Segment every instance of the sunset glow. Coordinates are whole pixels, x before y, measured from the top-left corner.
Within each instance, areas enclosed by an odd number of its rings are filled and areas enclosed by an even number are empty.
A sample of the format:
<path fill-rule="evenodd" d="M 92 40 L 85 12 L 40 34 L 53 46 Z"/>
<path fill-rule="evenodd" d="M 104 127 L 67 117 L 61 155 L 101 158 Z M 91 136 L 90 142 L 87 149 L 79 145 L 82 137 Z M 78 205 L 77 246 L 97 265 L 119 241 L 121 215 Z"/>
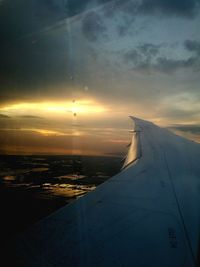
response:
<path fill-rule="evenodd" d="M 69 101 L 63 102 L 65 101 L 45 102 L 24 102 L 15 104 L 7 105 L 4 106 L 0 108 L 0 112 L 6 115 L 11 116 L 18 116 L 26 114 L 48 115 L 47 116 L 51 115 L 55 116 L 56 115 L 65 116 L 70 113 L 83 114 L 95 114 L 102 113 L 106 111 L 106 108 L 92 100 L 79 100 L 77 101 Z"/>
<path fill-rule="evenodd" d="M 37 1 L 37 5 L 28 5 L 24 0 L 10 5 L 3 1 L 0 10 L 1 25 L 6 28 L 2 32 L 3 47 L 1 55 L 0 130 L 0 153 L 59 153 L 79 151 L 86 155 L 90 152 L 100 154 L 120 154 L 127 151 L 124 146 L 129 143 L 130 137 L 127 132 L 132 126 L 129 115 L 154 122 L 194 141 L 200 142 L 200 101 L 199 86 L 200 46 L 199 29 L 200 13 L 194 1 L 187 1 L 188 5 L 180 5 L 181 1 L 152 1 L 148 6 L 147 1 L 131 1 L 119 0 L 119 4 L 105 1 L 66 1 L 74 4 L 65 5 L 65 1 Z M 24 23 L 23 14 L 28 14 Z"/>

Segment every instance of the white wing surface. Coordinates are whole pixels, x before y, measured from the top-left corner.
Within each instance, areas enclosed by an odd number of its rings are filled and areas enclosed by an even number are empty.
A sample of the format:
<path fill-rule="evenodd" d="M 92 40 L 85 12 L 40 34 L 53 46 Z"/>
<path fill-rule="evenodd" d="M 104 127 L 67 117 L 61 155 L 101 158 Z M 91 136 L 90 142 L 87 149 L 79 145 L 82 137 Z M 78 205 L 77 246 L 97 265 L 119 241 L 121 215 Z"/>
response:
<path fill-rule="evenodd" d="M 13 246 L 12 257 L 17 266 L 39 266 L 100 267 L 123 267 L 189 267 L 198 266 L 200 227 L 200 145 L 176 135 L 149 122 L 138 119 L 132 117 L 134 124 L 133 136 L 129 151 L 122 170 L 119 174 L 113 177 L 93 191 L 38 223 L 17 239 Z"/>

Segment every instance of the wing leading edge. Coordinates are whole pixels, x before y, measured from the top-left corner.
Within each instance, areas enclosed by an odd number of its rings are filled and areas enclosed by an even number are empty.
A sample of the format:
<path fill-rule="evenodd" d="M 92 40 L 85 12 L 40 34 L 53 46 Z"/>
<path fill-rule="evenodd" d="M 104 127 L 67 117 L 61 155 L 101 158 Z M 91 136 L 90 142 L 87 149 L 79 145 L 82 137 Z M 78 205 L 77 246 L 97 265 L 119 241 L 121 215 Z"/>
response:
<path fill-rule="evenodd" d="M 125 163 L 122 171 L 97 188 L 97 189 L 58 211 L 34 226 L 18 238 L 12 246 L 12 261 L 21 266 L 74 266 L 82 267 L 93 266 L 111 266 L 161 267 L 190 267 L 198 265 L 198 255 L 200 220 L 200 145 L 175 135 L 167 130 L 160 128 L 149 122 L 132 117 L 137 131 L 133 133 L 133 137 Z"/>

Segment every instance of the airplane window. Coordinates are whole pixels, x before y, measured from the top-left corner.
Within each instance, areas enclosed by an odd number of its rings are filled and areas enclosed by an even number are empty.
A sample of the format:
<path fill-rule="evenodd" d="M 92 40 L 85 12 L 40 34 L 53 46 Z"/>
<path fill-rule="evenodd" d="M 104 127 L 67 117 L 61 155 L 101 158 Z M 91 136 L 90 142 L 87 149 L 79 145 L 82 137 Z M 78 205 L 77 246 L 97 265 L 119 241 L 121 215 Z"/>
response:
<path fill-rule="evenodd" d="M 135 150 L 129 154 L 128 150 L 138 146 L 131 141 L 134 135 L 139 141 L 139 133 L 135 130 L 130 132 L 134 125 L 128 116 L 132 116 L 151 121 L 176 133 L 196 142 L 200 142 L 199 69 L 200 64 L 199 1 L 181 1 L 113 0 L 18 0 L 0 0 L 0 32 L 1 36 L 0 51 L 0 167 L 0 207 L 3 226 L 0 231 L 3 240 L 8 241 L 38 221 L 65 205 L 73 202 L 120 172 L 123 165 L 132 163 L 133 159 L 140 158 Z M 148 139 L 152 138 L 149 132 Z"/>

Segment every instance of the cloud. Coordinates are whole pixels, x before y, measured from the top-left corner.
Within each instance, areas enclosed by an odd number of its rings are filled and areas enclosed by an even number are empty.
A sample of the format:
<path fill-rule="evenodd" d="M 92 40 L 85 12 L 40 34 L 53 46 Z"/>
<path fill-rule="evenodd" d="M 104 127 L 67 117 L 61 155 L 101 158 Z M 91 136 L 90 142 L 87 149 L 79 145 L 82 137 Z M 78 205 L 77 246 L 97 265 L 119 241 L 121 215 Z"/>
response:
<path fill-rule="evenodd" d="M 174 59 L 163 57 L 161 57 L 157 58 L 157 63 L 152 67 L 156 70 L 163 72 L 171 73 L 179 69 L 183 69 L 184 68 L 188 69 L 199 70 L 200 66 L 200 42 L 199 42 L 195 40 L 186 40 L 184 43 L 184 48 L 190 52 L 193 52 L 194 55 L 191 56 L 186 59 Z"/>
<path fill-rule="evenodd" d="M 0 119 L 5 119 L 10 118 L 12 117 L 2 114 L 0 114 Z"/>
<path fill-rule="evenodd" d="M 183 16 L 189 18 L 193 17 L 194 16 L 198 13 L 200 5 L 200 1 L 198 0 L 119 0 L 117 1 L 111 1 L 111 3 L 107 5 L 105 5 L 104 11 L 105 15 L 110 16 L 115 15 L 116 11 L 120 11 L 130 15 L 146 15 L 161 14 L 167 16 L 175 15 L 178 16 Z M 104 3 L 106 2 L 110 2 L 109 0 L 107 1 L 103 1 Z"/>
<path fill-rule="evenodd" d="M 144 43 L 142 44 L 137 46 L 133 49 L 125 53 L 124 57 L 125 61 L 131 62 L 135 65 L 139 67 L 139 66 L 146 65 L 150 64 L 150 62 L 152 59 L 152 57 L 155 57 L 159 52 L 161 45 L 157 45 L 148 43 Z"/>
<path fill-rule="evenodd" d="M 20 115 L 22 116 L 18 116 L 18 117 L 26 119 L 43 119 L 43 118 L 39 116 L 29 115 Z"/>
<path fill-rule="evenodd" d="M 94 41 L 105 35 L 105 26 L 102 17 L 94 11 L 88 11 L 81 17 L 79 22 L 76 21 L 71 23 L 70 18 L 67 22 L 62 18 L 69 18 L 69 17 L 89 9 L 87 5 L 90 1 L 73 0 L 69 1 L 43 0 L 34 0 L 32 10 L 26 0 L 22 0 L 20 4 L 14 3 L 11 8 L 5 7 L 4 10 L 0 8 L 0 24 L 5 26 L 0 28 L 0 32 L 2 39 L 0 53 L 1 60 L 0 65 L 0 80 L 2 88 L 7 88 L 7 90 L 1 90 L 0 95 L 0 100 L 17 98 L 29 96 L 32 94 L 36 96 L 42 91 L 42 95 L 50 94 L 47 91 L 51 90 L 50 95 L 54 93 L 54 88 L 61 87 L 59 88 L 69 87 L 76 82 L 70 78 L 75 74 L 81 76 L 80 72 L 85 72 L 79 69 L 80 59 L 77 54 L 76 47 L 80 48 L 80 45 L 73 44 L 75 48 L 71 50 L 71 44 L 76 37 L 80 44 L 85 41 L 79 30 L 82 30 L 85 37 L 90 41 Z M 56 26 L 59 20 L 63 21 L 58 28 Z M 75 31 L 77 30 L 77 24 L 79 29 L 77 34 Z M 62 8 L 67 9 L 61 13 Z M 68 15 L 64 14 L 66 11 Z M 75 33 L 76 36 L 73 40 Z"/>
<path fill-rule="evenodd" d="M 192 125 L 188 124 L 182 125 L 174 124 L 176 125 L 171 125 L 169 128 L 180 131 L 185 132 L 189 132 L 195 134 L 200 134 L 200 124 L 190 124 Z"/>
<path fill-rule="evenodd" d="M 143 13 L 149 14 L 157 12 L 159 12 L 166 15 L 173 15 L 171 14 L 183 16 L 190 17 L 196 14 L 196 13 L 199 8 L 200 1 L 198 0 L 143 0 L 140 5 L 139 7 L 139 11 Z"/>
<path fill-rule="evenodd" d="M 171 118 L 180 120 L 185 119 L 189 119 L 198 117 L 199 112 L 196 110 L 186 110 L 179 108 L 173 107 L 174 106 L 170 107 L 165 108 L 167 109 L 162 109 L 161 107 L 160 114 L 162 114 L 162 118 Z"/>
<path fill-rule="evenodd" d="M 200 143 L 200 124 L 184 124 L 178 125 L 180 124 L 175 124 L 168 127 L 168 128 L 177 134 L 182 136 L 193 141 Z"/>
<path fill-rule="evenodd" d="M 34 8 L 33 10 L 35 14 L 38 18 L 46 20 L 47 17 L 50 16 L 54 18 L 62 18 L 67 15 L 67 1 L 65 0 L 35 0 L 34 3 L 33 8 Z"/>
<path fill-rule="evenodd" d="M 124 57 L 124 61 L 126 62 L 133 63 L 135 65 L 137 65 L 141 63 L 142 61 L 142 57 L 138 51 L 136 50 L 138 49 L 133 49 L 125 53 Z"/>
<path fill-rule="evenodd" d="M 100 36 L 105 36 L 106 28 L 104 24 L 101 16 L 97 13 L 93 11 L 91 11 L 84 16 L 82 23 L 82 32 L 85 37 L 90 41 L 97 41 Z"/>
<path fill-rule="evenodd" d="M 198 60 L 194 57 L 191 57 L 187 59 L 169 59 L 165 57 L 159 57 L 157 60 L 156 64 L 148 67 L 150 67 L 154 70 L 170 74 L 180 69 L 188 68 L 192 68 L 196 65 L 197 61 Z"/>
<path fill-rule="evenodd" d="M 161 46 L 162 45 L 157 45 L 149 43 L 143 43 L 142 45 L 138 46 L 138 50 L 146 56 L 148 57 L 155 56 L 157 53 L 158 55 L 159 49 Z"/>
<path fill-rule="evenodd" d="M 2 70 L 0 75 L 2 87 L 0 98 L 6 101 L 19 99 L 32 100 L 39 98 L 71 98 L 76 89 L 77 98 L 81 93 L 81 97 L 87 95 L 109 102 L 121 101 L 123 106 L 124 100 L 137 101 L 142 105 L 145 101 L 146 95 L 159 103 L 161 96 L 169 94 L 173 91 L 184 90 L 188 88 L 192 91 L 197 90 L 198 78 L 189 72 L 186 76 L 179 73 L 171 79 L 170 75 L 159 75 L 159 72 L 171 74 L 181 69 L 187 71 L 197 65 L 197 44 L 191 40 L 197 25 L 197 18 L 191 22 L 186 19 L 170 18 L 161 21 L 161 17 L 151 16 L 146 16 L 140 7 L 147 1 L 111 1 L 106 5 L 106 1 L 98 1 L 98 4 L 104 4 L 105 10 L 113 7 L 114 17 L 104 17 L 103 6 L 97 9 L 93 8 L 88 12 L 84 12 L 82 15 L 65 22 L 63 27 L 58 30 L 49 32 L 41 35 L 38 40 L 26 39 L 21 40 L 14 46 L 2 51 L 1 62 Z M 87 5 L 95 1 L 70 0 L 68 4 L 72 14 L 85 9 Z M 47 1 L 48 9 L 53 11 L 55 5 L 59 5 L 61 1 Z M 186 40 L 184 48 L 180 46 L 173 49 L 170 45 Z M 166 42 L 169 44 L 166 49 L 160 45 Z M 83 89 L 85 84 L 90 89 L 86 93 Z M 123 57 L 122 61 L 118 51 L 123 51 Z M 134 16 L 136 11 L 141 12 L 141 16 Z M 164 8 L 159 7 L 157 10 L 164 13 Z M 37 22 L 41 26 L 42 15 Z M 134 24 L 130 24 L 131 18 L 134 18 Z M 41 5 L 45 5 L 45 1 L 41 0 Z M 163 5 L 164 1 L 160 1 L 158 5 Z M 154 4 L 159 2 L 150 0 Z M 108 34 L 109 40 L 104 38 Z M 30 31 L 34 30 L 28 25 Z M 69 24 L 69 32 L 66 30 Z M 38 11 L 40 4 L 38 0 Z M 11 14 L 14 20 L 14 13 Z M 19 27 L 16 26 L 16 33 Z M 118 25 L 118 32 L 115 31 Z M 152 10 L 147 14 L 152 14 Z M 23 21 L 19 21 L 20 26 Z M 178 34 L 180 31 L 180 39 Z"/>
<path fill-rule="evenodd" d="M 184 43 L 185 47 L 188 51 L 195 52 L 199 57 L 200 55 L 200 42 L 195 40 L 186 40 Z"/>
<path fill-rule="evenodd" d="M 125 25 L 118 25 L 117 28 L 118 35 L 121 37 L 125 36 L 128 30 L 128 27 Z"/>
<path fill-rule="evenodd" d="M 44 29 L 48 26 L 52 26 L 61 21 L 82 13 L 83 12 L 88 10 L 92 7 L 88 4 L 94 1 L 90 0 L 32 0 L 30 4 L 27 0 L 14 1 L 6 0 L 0 7 L 0 25 L 4 25 L 0 28 L 1 40 L 0 47 L 4 43 L 8 44 L 19 39 L 29 37 L 33 33 L 37 33 Z"/>
<path fill-rule="evenodd" d="M 193 55 L 191 55 L 186 58 L 180 58 L 170 57 L 169 51 L 166 56 L 161 50 L 163 45 L 158 45 L 147 43 L 138 46 L 126 52 L 123 56 L 124 61 L 132 65 L 132 69 L 136 71 L 148 73 L 150 74 L 154 72 L 159 72 L 169 74 L 173 73 L 181 69 L 186 69 L 199 70 L 200 64 L 200 43 L 196 41 L 186 40 L 183 45 L 186 50 L 193 53 Z"/>
<path fill-rule="evenodd" d="M 168 127 L 168 128 L 178 134 L 182 136 L 192 140 L 200 143 L 200 124 L 184 124 L 178 125 L 180 124 L 175 124 Z"/>

